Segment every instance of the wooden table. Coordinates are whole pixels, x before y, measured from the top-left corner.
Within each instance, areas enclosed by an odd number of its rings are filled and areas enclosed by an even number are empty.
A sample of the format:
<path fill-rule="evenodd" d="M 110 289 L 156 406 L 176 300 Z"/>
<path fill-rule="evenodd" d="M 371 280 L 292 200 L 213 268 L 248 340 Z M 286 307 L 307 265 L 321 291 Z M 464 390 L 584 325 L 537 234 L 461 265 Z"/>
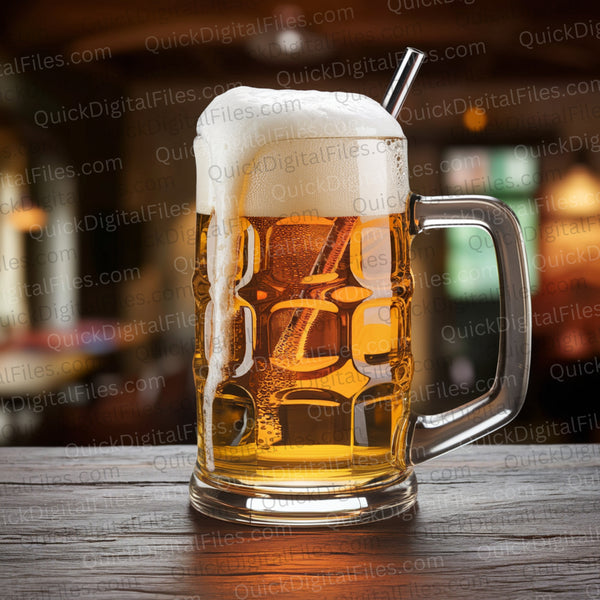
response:
<path fill-rule="evenodd" d="M 430 599 L 600 600 L 600 445 L 540 445 L 536 446 L 470 446 L 417 468 L 420 485 L 418 508 L 399 517 L 362 526 L 334 529 L 293 530 L 286 527 L 253 528 L 216 521 L 198 514 L 188 505 L 187 484 L 194 460 L 193 446 L 94 448 L 5 448 L 0 450 L 0 596 L 5 599 L 230 599 L 281 598 L 349 600 Z"/>

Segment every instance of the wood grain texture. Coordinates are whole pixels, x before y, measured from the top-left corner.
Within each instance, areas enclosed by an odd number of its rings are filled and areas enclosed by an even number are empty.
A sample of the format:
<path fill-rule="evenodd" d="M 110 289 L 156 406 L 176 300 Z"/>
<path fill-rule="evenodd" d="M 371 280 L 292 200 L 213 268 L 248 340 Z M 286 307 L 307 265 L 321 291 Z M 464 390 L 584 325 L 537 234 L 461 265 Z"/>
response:
<path fill-rule="evenodd" d="M 115 448 L 5 448 L 0 451 L 0 590 L 6 599 L 139 598 L 206 600 L 261 598 L 356 600 L 421 599 L 600 599 L 600 445 L 471 446 L 418 467 L 419 499 L 416 509 L 394 519 L 348 528 L 299 530 L 272 527 L 256 528 L 220 522 L 200 515 L 188 505 L 187 486 L 196 450 L 190 446 Z"/>

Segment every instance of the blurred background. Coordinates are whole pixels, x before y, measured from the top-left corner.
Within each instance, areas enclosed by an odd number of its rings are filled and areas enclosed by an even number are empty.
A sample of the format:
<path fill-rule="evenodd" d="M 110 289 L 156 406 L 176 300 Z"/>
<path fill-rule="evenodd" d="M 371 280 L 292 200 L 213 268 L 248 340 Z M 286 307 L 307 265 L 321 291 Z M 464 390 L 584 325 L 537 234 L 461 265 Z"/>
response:
<path fill-rule="evenodd" d="M 36 1 L 5 3 L 1 6 L 0 67 L 0 445 L 147 444 L 195 442 L 195 399 L 192 379 L 193 303 L 190 282 L 194 259 L 195 175 L 192 147 L 197 117 L 214 96 L 236 85 L 359 92 L 380 101 L 403 49 L 410 44 L 429 53 L 400 117 L 409 142 L 410 187 L 421 194 L 487 193 L 508 202 L 519 217 L 527 243 L 534 311 L 532 373 L 525 409 L 511 426 L 481 443 L 600 442 L 600 57 L 600 8 L 597 4 L 550 1 L 412 0 L 277 3 L 227 1 L 126 0 L 95 3 Z M 485 390 L 495 371 L 499 324 L 497 278 L 490 237 L 476 229 L 465 229 L 418 236 L 413 245 L 416 292 L 413 309 L 414 350 L 416 363 L 413 404 L 420 413 L 453 407 Z"/>

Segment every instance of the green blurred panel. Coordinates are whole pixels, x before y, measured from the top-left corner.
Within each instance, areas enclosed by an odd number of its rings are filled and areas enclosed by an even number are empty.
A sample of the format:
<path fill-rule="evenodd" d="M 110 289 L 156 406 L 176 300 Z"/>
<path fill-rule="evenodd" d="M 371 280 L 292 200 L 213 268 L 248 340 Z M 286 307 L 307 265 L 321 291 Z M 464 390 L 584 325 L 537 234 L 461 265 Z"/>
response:
<path fill-rule="evenodd" d="M 447 255 L 447 271 L 449 284 L 446 289 L 450 297 L 457 300 L 468 300 L 475 301 L 492 300 L 498 296 L 498 276 L 491 236 L 483 229 L 468 227 L 449 229 L 447 233 L 448 250 Z"/>
<path fill-rule="evenodd" d="M 538 161 L 534 159 L 525 159 L 515 156 L 513 149 L 508 147 L 471 149 L 463 147 L 449 149 L 445 156 L 455 160 L 459 154 L 473 156 L 476 152 L 480 158 L 476 163 L 476 168 L 466 168 L 460 173 L 454 172 L 447 181 L 478 178 L 481 183 L 482 193 L 492 195 L 510 206 L 517 216 L 525 239 L 530 283 L 532 293 L 537 289 L 539 277 L 534 265 L 534 258 L 538 250 L 537 246 L 538 216 L 537 209 L 532 197 L 537 186 L 538 172 Z M 494 250 L 491 236 L 483 229 L 467 227 L 447 229 L 446 281 L 448 295 L 455 300 L 476 301 L 492 300 L 498 298 L 498 275 Z"/>
<path fill-rule="evenodd" d="M 507 147 L 489 149 L 490 157 L 489 163 L 491 172 L 489 179 L 490 185 L 487 192 L 497 197 L 503 197 L 513 195 L 524 197 L 528 195 L 533 195 L 538 185 L 539 177 L 539 163 L 538 159 L 530 157 L 525 158 L 520 155 L 515 155 L 513 148 Z"/>
<path fill-rule="evenodd" d="M 475 301 L 492 300 L 498 297 L 498 275 L 495 254 L 491 237 L 485 230 L 473 227 L 462 227 L 447 229 L 446 281 L 448 282 L 447 291 L 450 297 L 457 300 L 470 300 Z M 539 281 L 538 273 L 534 266 L 534 257 L 537 252 L 537 237 L 538 219 L 534 202 L 529 200 L 503 199 L 505 203 L 511 207 L 517 216 L 525 239 L 530 285 L 532 292 L 536 291 Z"/>

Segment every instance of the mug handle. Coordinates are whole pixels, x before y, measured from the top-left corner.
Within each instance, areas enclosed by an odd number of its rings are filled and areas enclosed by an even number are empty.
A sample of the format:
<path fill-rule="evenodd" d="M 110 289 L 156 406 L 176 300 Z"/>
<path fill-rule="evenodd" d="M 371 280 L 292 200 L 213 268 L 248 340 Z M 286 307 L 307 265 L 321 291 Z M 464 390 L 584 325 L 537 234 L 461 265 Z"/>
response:
<path fill-rule="evenodd" d="M 498 361 L 494 383 L 489 391 L 457 408 L 432 415 L 410 415 L 407 437 L 405 464 L 414 465 L 430 459 L 475 440 L 507 424 L 517 415 L 524 402 L 529 376 L 531 341 L 531 303 L 524 241 L 518 221 L 512 210 L 495 198 L 475 195 L 422 197 L 411 193 L 410 200 L 411 234 L 415 235 L 427 230 L 445 227 L 475 226 L 488 231 L 492 238 L 496 255 L 500 287 L 500 330 Z"/>

